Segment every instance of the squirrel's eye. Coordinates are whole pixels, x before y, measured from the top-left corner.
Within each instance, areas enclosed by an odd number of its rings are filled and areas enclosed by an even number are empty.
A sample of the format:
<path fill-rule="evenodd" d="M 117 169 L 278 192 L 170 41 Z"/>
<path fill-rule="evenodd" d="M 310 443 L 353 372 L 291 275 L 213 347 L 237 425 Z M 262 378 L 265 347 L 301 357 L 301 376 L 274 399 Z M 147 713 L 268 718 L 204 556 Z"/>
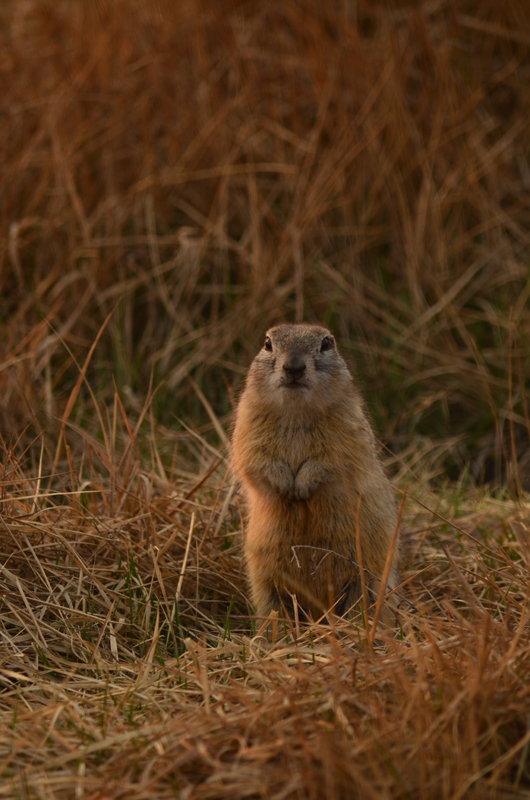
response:
<path fill-rule="evenodd" d="M 330 350 L 333 349 L 334 343 L 332 337 L 327 336 L 323 338 L 321 345 L 320 352 L 325 352 Z"/>
<path fill-rule="evenodd" d="M 271 337 L 266 337 L 264 345 L 264 349 L 270 352 L 273 348 L 272 347 L 272 340 L 269 338 Z"/>

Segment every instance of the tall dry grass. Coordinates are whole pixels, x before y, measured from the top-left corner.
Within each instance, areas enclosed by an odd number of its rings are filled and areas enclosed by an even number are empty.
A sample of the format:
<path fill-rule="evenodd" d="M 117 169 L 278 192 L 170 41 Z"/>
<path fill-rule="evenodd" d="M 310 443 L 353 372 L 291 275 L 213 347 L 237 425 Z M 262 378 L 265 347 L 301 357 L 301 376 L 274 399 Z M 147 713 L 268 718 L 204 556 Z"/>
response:
<path fill-rule="evenodd" d="M 390 799 L 525 798 L 530 792 L 529 608 L 530 362 L 529 194 L 530 11 L 525 0 L 403 3 L 229 2 L 6 0 L 0 11 L 0 797 L 103 800 L 169 798 Z M 246 517 L 226 471 L 226 436 L 234 393 L 266 327 L 279 320 L 319 320 L 333 327 L 344 353 L 353 360 L 381 437 L 391 450 L 388 460 L 399 493 L 407 492 L 398 635 L 373 631 L 367 614 L 350 623 L 332 618 L 309 629 L 282 628 L 269 639 L 251 617 L 240 551 Z"/>
<path fill-rule="evenodd" d="M 222 418 L 231 411 L 226 384 L 236 385 L 268 325 L 279 320 L 318 320 L 333 326 L 346 353 L 353 356 L 381 436 L 398 452 L 415 437 L 417 448 L 452 438 L 434 469 L 456 478 L 469 465 L 474 479 L 515 483 L 514 460 L 524 485 L 529 486 L 529 206 L 530 13 L 526 2 L 402 3 L 232 2 L 45 2 L 3 3 L 0 113 L 2 385 L 1 428 L 3 437 L 25 428 L 30 438 L 61 415 L 78 368 L 108 312 L 115 310 L 89 367 L 95 392 L 111 403 L 114 379 L 130 411 L 142 403 L 152 377 L 158 390 L 153 413 L 169 426 L 177 415 L 201 419 L 202 405 L 186 380 L 192 374 Z"/>

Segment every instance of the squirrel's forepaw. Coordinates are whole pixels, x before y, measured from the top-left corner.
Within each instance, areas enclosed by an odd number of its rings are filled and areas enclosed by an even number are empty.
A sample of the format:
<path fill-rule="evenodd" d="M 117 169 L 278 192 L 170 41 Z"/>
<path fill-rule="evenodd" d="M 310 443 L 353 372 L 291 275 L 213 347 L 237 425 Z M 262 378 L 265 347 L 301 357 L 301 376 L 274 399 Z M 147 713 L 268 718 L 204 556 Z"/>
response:
<path fill-rule="evenodd" d="M 276 482 L 272 487 L 275 493 L 281 498 L 290 500 L 295 499 L 295 493 L 294 486 L 292 481 Z"/>
<path fill-rule="evenodd" d="M 304 501 L 310 498 L 314 491 L 314 487 L 308 484 L 302 485 L 294 484 L 293 490 L 291 499 L 300 500 Z"/>

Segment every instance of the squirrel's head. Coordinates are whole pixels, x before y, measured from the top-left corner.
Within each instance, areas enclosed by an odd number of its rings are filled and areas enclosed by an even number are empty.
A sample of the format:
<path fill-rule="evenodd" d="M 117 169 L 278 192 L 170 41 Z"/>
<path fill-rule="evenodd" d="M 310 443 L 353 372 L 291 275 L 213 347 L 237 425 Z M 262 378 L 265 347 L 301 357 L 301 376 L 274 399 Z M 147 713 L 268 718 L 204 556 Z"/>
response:
<path fill-rule="evenodd" d="M 316 325 L 296 324 L 282 324 L 272 328 L 267 332 L 263 346 L 250 367 L 247 385 L 257 392 L 267 404 L 296 404 L 300 406 L 325 407 L 336 403 L 352 391 L 352 379 L 345 362 L 338 352 L 334 337 L 327 329 Z"/>

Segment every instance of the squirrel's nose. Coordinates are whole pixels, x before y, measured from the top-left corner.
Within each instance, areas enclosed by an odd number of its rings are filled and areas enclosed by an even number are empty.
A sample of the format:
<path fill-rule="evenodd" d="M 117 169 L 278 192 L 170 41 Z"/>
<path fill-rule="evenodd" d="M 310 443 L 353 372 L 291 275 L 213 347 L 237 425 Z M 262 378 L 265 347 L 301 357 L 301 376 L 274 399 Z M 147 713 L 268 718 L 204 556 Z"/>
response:
<path fill-rule="evenodd" d="M 303 351 L 297 348 L 288 351 L 283 364 L 283 369 L 288 375 L 291 380 L 295 381 L 301 378 L 306 370 L 306 366 L 305 355 Z"/>

